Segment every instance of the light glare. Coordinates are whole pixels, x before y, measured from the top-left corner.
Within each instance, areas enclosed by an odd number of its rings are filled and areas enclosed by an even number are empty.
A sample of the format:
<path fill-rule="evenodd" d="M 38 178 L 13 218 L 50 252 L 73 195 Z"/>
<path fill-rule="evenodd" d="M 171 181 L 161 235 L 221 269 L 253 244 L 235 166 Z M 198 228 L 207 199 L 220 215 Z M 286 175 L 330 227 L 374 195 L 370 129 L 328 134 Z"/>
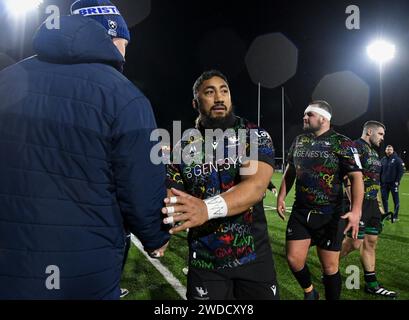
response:
<path fill-rule="evenodd" d="M 383 40 L 378 40 L 370 44 L 367 48 L 367 53 L 370 58 L 375 61 L 381 64 L 390 60 L 394 58 L 395 54 L 395 45 L 394 45 Z"/>
<path fill-rule="evenodd" d="M 30 11 L 39 7 L 39 5 L 43 3 L 43 0 L 6 0 L 6 5 L 9 12 L 15 16 L 23 15 Z"/>

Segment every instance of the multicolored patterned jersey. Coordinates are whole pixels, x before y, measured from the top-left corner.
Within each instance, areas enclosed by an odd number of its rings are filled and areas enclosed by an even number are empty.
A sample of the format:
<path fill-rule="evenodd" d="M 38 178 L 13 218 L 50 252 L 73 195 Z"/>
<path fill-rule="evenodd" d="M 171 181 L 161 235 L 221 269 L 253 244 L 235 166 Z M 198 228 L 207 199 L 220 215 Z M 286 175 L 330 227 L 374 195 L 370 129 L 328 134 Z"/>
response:
<path fill-rule="evenodd" d="M 359 162 L 359 156 L 354 144 L 350 139 L 332 130 L 330 130 L 317 137 L 313 134 L 304 134 L 297 136 L 290 149 L 287 160 L 289 165 L 294 167 L 296 172 L 296 196 L 294 206 L 295 209 L 317 210 L 325 214 L 329 214 L 342 211 L 343 186 L 342 185 L 343 178 L 347 173 L 355 171 L 361 171 L 361 166 Z"/>
<path fill-rule="evenodd" d="M 167 166 L 167 188 L 173 187 L 186 192 L 200 199 L 206 199 L 226 192 L 241 181 L 240 170 L 245 159 L 252 151 L 256 150 L 256 156 L 259 161 L 274 165 L 274 152 L 272 140 L 267 132 L 244 119 L 237 117 L 235 124 L 231 131 L 237 136 L 224 137 L 220 140 L 214 140 L 212 144 L 215 150 L 222 143 L 221 153 L 206 150 L 204 135 L 189 137 L 189 135 L 195 135 L 193 131 L 198 131 L 202 134 L 206 131 L 202 128 L 193 129 L 185 134 L 181 141 L 174 147 L 172 163 Z M 189 249 L 189 265 L 193 267 L 212 270 L 236 267 L 250 262 L 260 257 L 271 257 L 271 249 L 268 236 L 266 220 L 262 201 L 261 201 L 241 214 L 210 220 L 201 226 L 190 229 L 188 235 Z M 182 150 L 182 154 L 192 156 L 196 159 L 190 163 L 175 164 L 175 151 L 178 147 Z M 246 141 L 239 139 L 240 133 Z"/>
<path fill-rule="evenodd" d="M 364 140 L 361 138 L 354 141 L 359 154 L 363 170 L 363 175 L 365 192 L 364 199 L 369 199 L 376 200 L 378 193 L 380 189 L 380 174 L 382 165 L 378 154 L 376 150 L 372 147 Z"/>

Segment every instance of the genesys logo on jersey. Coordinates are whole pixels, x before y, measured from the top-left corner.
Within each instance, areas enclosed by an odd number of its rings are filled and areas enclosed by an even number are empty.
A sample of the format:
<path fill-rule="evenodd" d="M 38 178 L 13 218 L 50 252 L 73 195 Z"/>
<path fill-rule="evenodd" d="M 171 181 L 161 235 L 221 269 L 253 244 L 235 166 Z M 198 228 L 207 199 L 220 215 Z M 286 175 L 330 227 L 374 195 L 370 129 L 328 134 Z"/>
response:
<path fill-rule="evenodd" d="M 236 169 L 241 167 L 243 162 L 242 157 L 231 157 L 227 158 L 221 159 L 215 162 L 206 163 L 202 164 L 197 164 L 184 167 L 184 173 L 187 178 L 191 179 L 193 177 L 209 176 L 214 172 L 218 172 L 229 171 L 231 168 Z"/>
<path fill-rule="evenodd" d="M 251 175 L 257 172 L 257 164 L 260 146 L 267 145 L 271 139 L 269 135 L 266 131 L 259 129 L 251 129 L 247 128 L 220 130 L 222 129 L 205 129 L 204 135 L 197 129 L 193 128 L 186 130 L 182 133 L 180 121 L 174 121 L 173 126 L 173 143 L 171 143 L 170 133 L 164 129 L 156 129 L 151 133 L 150 140 L 158 143 L 151 149 L 150 158 L 153 164 L 184 164 L 188 166 L 195 165 L 196 171 L 200 170 L 201 174 L 216 166 L 229 170 L 228 166 L 241 164 L 240 171 L 240 175 Z M 217 159 L 223 159 L 221 164 Z M 171 151 L 170 145 L 174 146 Z"/>

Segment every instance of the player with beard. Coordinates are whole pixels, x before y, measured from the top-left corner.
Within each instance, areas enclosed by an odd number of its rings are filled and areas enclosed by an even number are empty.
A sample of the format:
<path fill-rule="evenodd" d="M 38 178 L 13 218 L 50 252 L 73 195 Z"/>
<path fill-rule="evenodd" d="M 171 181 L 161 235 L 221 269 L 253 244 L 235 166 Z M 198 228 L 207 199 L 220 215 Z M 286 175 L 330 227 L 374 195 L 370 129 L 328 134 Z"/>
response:
<path fill-rule="evenodd" d="M 234 115 L 228 81 L 220 71 L 212 70 L 203 73 L 196 81 L 193 87 L 193 107 L 199 114 L 194 131 L 201 134 L 190 139 L 183 138 L 178 146 L 185 150 L 189 150 L 197 156 L 195 161 L 169 164 L 167 171 L 168 198 L 164 199 L 167 205 L 162 212 L 169 215 L 163 222 L 170 224 L 175 223 L 170 232 L 175 233 L 188 229 L 189 257 L 189 265 L 187 279 L 187 298 L 200 300 L 243 299 L 280 299 L 262 199 L 273 174 L 274 152 L 272 140 L 267 132 L 246 120 Z M 214 137 L 210 129 L 231 130 L 235 136 Z M 257 156 L 247 161 L 242 157 L 241 151 L 248 153 L 251 145 L 256 146 Z M 206 150 L 206 141 L 210 138 L 214 148 L 221 147 L 221 153 Z M 244 142 L 237 138 L 238 132 L 244 132 L 246 137 Z M 253 173 L 245 171 L 251 167 L 256 168 Z M 232 150 L 236 150 L 234 156 L 230 155 Z M 250 138 L 251 144 L 244 143 Z"/>
<path fill-rule="evenodd" d="M 277 212 L 284 221 L 286 208 L 284 200 L 296 179 L 296 193 L 295 200 L 286 230 L 286 239 L 287 261 L 294 276 L 304 291 L 304 300 L 318 300 L 319 294 L 312 285 L 311 276 L 306 261 L 310 246 L 316 245 L 323 272 L 323 279 L 326 300 L 338 300 L 341 292 L 342 282 L 339 270 L 339 256 L 344 233 L 351 229 L 353 238 L 357 237 L 363 197 L 363 180 L 358 155 L 352 141 L 348 138 L 336 132 L 330 128 L 330 122 L 332 115 L 331 107 L 326 101 L 314 101 L 305 110 L 303 120 L 304 124 L 303 128 L 306 133 L 297 136 L 290 149 L 287 160 L 288 164 L 283 177 L 277 201 Z M 351 182 L 351 211 L 342 216 L 343 200 L 343 190 L 342 181 L 346 174 Z M 345 228 L 346 220 L 348 224 Z"/>
<path fill-rule="evenodd" d="M 364 269 L 365 289 L 367 293 L 393 298 L 397 297 L 397 293 L 386 289 L 378 283 L 375 271 L 376 253 L 376 248 L 379 235 L 382 229 L 381 216 L 383 210 L 381 202 L 380 187 L 380 181 L 381 163 L 378 153 L 374 148 L 379 148 L 384 139 L 385 131 L 385 125 L 376 121 L 369 121 L 364 124 L 363 131 L 361 138 L 356 140 L 355 144 L 359 154 L 363 169 L 363 175 L 365 190 L 360 226 L 357 240 L 350 238 L 350 232 L 343 242 L 341 253 L 341 258 L 355 250 L 360 250 L 361 263 Z"/>

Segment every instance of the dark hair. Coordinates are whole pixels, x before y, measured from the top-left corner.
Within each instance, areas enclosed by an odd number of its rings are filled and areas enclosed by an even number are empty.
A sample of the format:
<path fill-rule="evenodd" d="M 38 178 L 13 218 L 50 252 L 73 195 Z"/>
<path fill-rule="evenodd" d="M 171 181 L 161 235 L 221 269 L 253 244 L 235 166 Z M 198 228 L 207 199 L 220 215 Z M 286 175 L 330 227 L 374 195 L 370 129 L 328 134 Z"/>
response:
<path fill-rule="evenodd" d="M 368 130 L 369 129 L 373 129 L 381 127 L 385 130 L 386 130 L 386 128 L 384 124 L 380 122 L 373 120 L 371 120 L 364 123 L 363 130 L 365 134 Z"/>
<path fill-rule="evenodd" d="M 216 76 L 219 77 L 224 80 L 227 84 L 228 86 L 228 82 L 226 77 L 224 74 L 217 70 L 213 69 L 214 70 L 209 70 L 204 72 L 198 77 L 193 86 L 193 94 L 194 98 L 196 98 L 200 87 L 204 81 L 208 80 Z"/>
<path fill-rule="evenodd" d="M 392 148 L 393 150 L 393 146 L 391 145 L 387 145 L 386 148 Z"/>
<path fill-rule="evenodd" d="M 332 109 L 331 105 L 327 102 L 323 100 L 316 100 L 314 101 L 313 101 L 309 104 L 311 105 L 315 104 L 319 106 L 318 107 L 329 112 L 332 117 Z"/>

